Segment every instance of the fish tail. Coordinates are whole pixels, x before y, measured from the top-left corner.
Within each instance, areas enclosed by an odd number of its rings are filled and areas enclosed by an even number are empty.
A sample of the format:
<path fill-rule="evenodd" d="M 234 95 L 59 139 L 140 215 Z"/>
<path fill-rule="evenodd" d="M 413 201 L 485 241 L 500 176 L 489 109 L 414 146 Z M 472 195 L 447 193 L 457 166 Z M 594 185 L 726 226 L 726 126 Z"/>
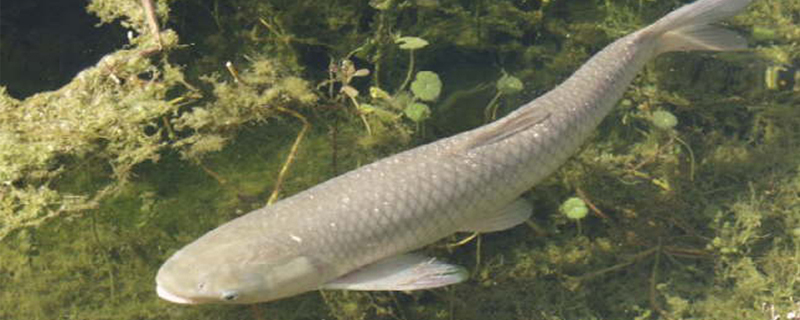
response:
<path fill-rule="evenodd" d="M 658 38 L 657 54 L 672 51 L 688 51 L 693 50 L 722 51 L 741 50 L 747 47 L 745 39 L 734 31 L 711 25 L 713 23 L 728 17 L 734 16 L 744 10 L 753 0 L 700 0 L 672 11 L 642 31 Z"/>

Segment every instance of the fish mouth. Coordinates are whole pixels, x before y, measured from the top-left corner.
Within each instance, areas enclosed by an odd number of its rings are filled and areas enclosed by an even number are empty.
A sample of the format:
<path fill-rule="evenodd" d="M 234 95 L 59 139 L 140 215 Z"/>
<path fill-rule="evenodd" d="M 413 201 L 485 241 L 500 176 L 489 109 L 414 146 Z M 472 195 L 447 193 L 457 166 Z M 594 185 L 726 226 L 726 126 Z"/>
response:
<path fill-rule="evenodd" d="M 156 291 L 158 296 L 163 299 L 174 303 L 183 304 L 197 304 L 197 302 L 187 298 L 181 297 L 170 292 L 164 288 L 160 285 L 157 285 Z"/>

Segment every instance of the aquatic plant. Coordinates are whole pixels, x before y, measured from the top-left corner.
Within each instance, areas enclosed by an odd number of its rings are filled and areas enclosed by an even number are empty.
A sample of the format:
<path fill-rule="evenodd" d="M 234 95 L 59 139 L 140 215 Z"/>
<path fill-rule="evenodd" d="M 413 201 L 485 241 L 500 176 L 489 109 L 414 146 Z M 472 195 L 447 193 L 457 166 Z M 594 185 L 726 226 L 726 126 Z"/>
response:
<path fill-rule="evenodd" d="M 409 89 L 397 91 L 408 74 L 410 53 L 394 42 L 397 33 L 425 38 L 430 45 L 415 53 L 411 81 L 418 70 L 434 70 L 447 85 L 419 129 L 432 128 L 425 140 L 443 137 L 481 124 L 486 102 L 499 91 L 498 81 L 484 81 L 502 66 L 523 82 L 525 90 L 503 102 L 515 106 L 552 87 L 604 44 L 675 7 L 676 2 L 606 1 L 600 7 L 584 1 L 436 1 L 436 10 L 408 1 L 154 1 L 157 21 L 171 23 L 159 34 L 165 50 L 159 52 L 138 1 L 95 1 L 91 5 L 109 12 L 104 21 L 120 21 L 133 28 L 131 44 L 107 56 L 113 64 L 89 63 L 84 84 L 74 80 L 64 88 L 22 100 L 0 93 L 0 209 L 7 232 L 0 244 L 0 318 L 135 318 L 140 319 L 259 318 L 253 308 L 172 306 L 157 300 L 152 288 L 153 272 L 173 250 L 238 214 L 264 205 L 300 129 L 300 122 L 277 107 L 298 111 L 312 122 L 281 193 L 291 195 L 341 171 L 406 147 L 418 130 L 403 110 L 419 100 Z M 435 292 L 310 294 L 255 308 L 276 318 L 398 319 L 592 319 L 624 318 L 771 319 L 797 312 L 800 168 L 797 92 L 779 85 L 768 88 L 752 81 L 764 75 L 764 64 L 792 70 L 798 61 L 800 3 L 793 1 L 756 1 L 748 13 L 728 22 L 736 28 L 755 32 L 754 53 L 679 55 L 662 56 L 641 75 L 589 144 L 565 166 L 526 195 L 536 206 L 530 227 L 482 237 L 461 247 L 433 246 L 425 250 L 474 270 L 474 278 L 463 284 Z M 335 85 L 332 100 L 318 84 L 326 80 L 329 56 L 337 63 L 349 56 L 356 70 L 369 69 L 369 76 L 351 78 L 360 109 Z M 595 218 L 582 220 L 580 236 L 558 207 L 577 192 Z M 658 130 L 650 118 L 658 110 L 667 110 L 681 120 L 672 130 Z M 359 112 L 370 122 L 374 143 L 356 144 L 367 136 Z M 228 60 L 238 72 L 239 81 L 225 69 Z M 84 90 L 88 93 L 78 102 L 73 95 Z M 226 181 L 214 179 L 203 167 Z"/>
<path fill-rule="evenodd" d="M 395 41 L 400 49 L 407 50 L 409 51 L 409 60 L 406 77 L 398 89 L 400 91 L 404 90 L 408 84 L 415 69 L 415 56 L 414 54 L 416 50 L 426 47 L 429 43 L 427 41 L 421 38 L 417 37 L 398 37 Z"/>
<path fill-rule="evenodd" d="M 499 105 L 499 100 L 502 96 L 515 94 L 518 93 L 524 89 L 524 85 L 520 79 L 503 72 L 503 75 L 496 81 L 495 86 L 497 91 L 485 108 L 484 115 L 486 121 L 494 120 L 496 118 Z"/>
<path fill-rule="evenodd" d="M 671 113 L 667 111 L 663 110 L 659 110 L 652 113 L 651 118 L 652 122 L 657 128 L 666 130 L 674 128 L 678 123 L 678 119 Z"/>
<path fill-rule="evenodd" d="M 410 119 L 415 122 L 421 122 L 429 117 L 431 113 L 430 108 L 424 103 L 415 102 L 408 105 L 404 110 L 404 115 Z"/>
<path fill-rule="evenodd" d="M 348 98 L 356 108 L 361 119 L 367 131 L 367 137 L 361 141 L 365 145 L 372 145 L 382 135 L 410 135 L 410 130 L 399 121 L 403 116 L 418 125 L 431 116 L 431 110 L 427 103 L 437 100 L 442 90 L 442 81 L 436 73 L 431 71 L 420 71 L 415 73 L 414 51 L 428 45 L 427 41 L 418 37 L 400 37 L 395 42 L 399 48 L 410 51 L 409 62 L 406 77 L 392 95 L 386 89 L 379 87 L 377 75 L 375 80 L 369 88 L 369 96 L 361 96 L 359 90 L 350 84 L 354 78 L 367 76 L 371 73 L 367 68 L 356 69 L 353 62 L 348 59 L 343 59 L 340 66 L 331 65 L 331 76 L 319 86 L 329 86 L 329 92 L 333 92 L 333 85 L 340 86 L 339 92 Z M 394 134 L 381 129 L 381 134 L 377 135 L 373 132 L 372 126 L 389 127 Z M 374 116 L 378 123 L 371 124 L 369 117 Z M 416 74 L 413 82 L 408 86 L 412 74 Z M 342 100 L 334 95 L 328 95 L 333 100 Z M 351 54 L 357 53 L 361 49 L 355 49 Z"/>
<path fill-rule="evenodd" d="M 563 202 L 559 210 L 570 219 L 575 220 L 580 220 L 586 217 L 589 211 L 588 207 L 587 207 L 585 202 L 581 198 L 575 197 L 571 197 Z"/>
<path fill-rule="evenodd" d="M 241 76 L 243 84 L 229 83 L 215 74 L 201 78 L 214 89 L 208 92 L 189 83 L 181 68 L 157 56 L 178 48 L 178 37 L 172 30 L 161 31 L 158 44 L 149 35 L 144 18 L 137 14 L 131 19 L 132 8 L 127 6 L 118 7 L 96 0 L 89 8 L 107 21 L 124 18 L 123 25 L 140 31 L 140 36 L 131 38 L 132 47 L 104 56 L 97 64 L 82 71 L 68 84 L 56 91 L 41 93 L 20 101 L 7 96 L 4 89 L 0 91 L 0 122 L 5 148 L 0 148 L 0 188 L 6 196 L 0 207 L 0 239 L 20 228 L 38 225 L 47 220 L 65 214 L 75 214 L 97 207 L 103 198 L 120 190 L 129 180 L 135 166 L 148 161 L 157 162 L 167 148 L 178 151 L 188 158 L 197 159 L 206 153 L 219 151 L 238 128 L 247 123 L 262 121 L 276 113 L 274 107 L 314 103 L 316 99 L 307 82 L 293 75 L 286 69 L 265 58 L 253 60 L 250 67 Z M 59 190 L 59 180 L 65 173 L 95 162 L 99 158 L 105 163 L 90 170 L 99 179 L 112 180 L 75 190 Z M 165 15 L 166 8 L 162 2 L 158 13 Z"/>
<path fill-rule="evenodd" d="M 421 71 L 416 74 L 416 78 L 411 84 L 411 91 L 415 97 L 421 100 L 429 102 L 434 101 L 439 97 L 442 89 L 442 83 L 438 75 L 431 71 Z"/>

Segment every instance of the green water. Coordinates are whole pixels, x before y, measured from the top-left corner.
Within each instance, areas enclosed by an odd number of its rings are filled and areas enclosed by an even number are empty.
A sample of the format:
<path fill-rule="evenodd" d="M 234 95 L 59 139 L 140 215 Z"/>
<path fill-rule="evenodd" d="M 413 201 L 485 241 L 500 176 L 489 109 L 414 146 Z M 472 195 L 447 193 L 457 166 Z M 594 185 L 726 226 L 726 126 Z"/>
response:
<path fill-rule="evenodd" d="M 381 157 L 483 124 L 487 105 L 497 103 L 499 116 L 549 90 L 607 43 L 653 21 L 685 1 L 617 0 L 536 0 L 208 1 L 195 0 L 155 1 L 162 32 L 160 53 L 136 1 L 96 0 L 88 8 L 114 27 L 96 31 L 79 31 L 88 39 L 117 39 L 116 51 L 93 41 L 64 41 L 83 50 L 68 51 L 58 40 L 78 22 L 44 28 L 60 11 L 70 22 L 65 10 L 40 2 L 4 6 L 4 32 L 0 36 L 1 85 L 0 100 L 0 319 L 709 319 L 771 319 L 800 311 L 800 79 L 800 1 L 762 0 L 725 24 L 746 36 L 753 50 L 737 53 L 672 53 L 650 62 L 588 144 L 559 171 L 525 195 L 536 207 L 531 223 L 503 232 L 484 235 L 462 246 L 446 248 L 469 234 L 459 234 L 424 250 L 427 254 L 466 266 L 472 273 L 470 281 L 443 289 L 411 293 L 317 292 L 255 306 L 173 305 L 156 297 L 154 278 L 160 264 L 176 250 L 219 224 L 266 204 L 303 122 L 284 110 L 295 110 L 311 123 L 277 194 L 282 198 Z M 418 71 L 434 71 L 442 81 L 442 92 L 435 101 L 423 101 L 409 89 Z M 585 219 L 570 220 L 559 210 L 564 200 L 581 197 L 591 209 Z M 522 81 L 524 89 L 497 95 L 496 82 L 505 73 Z M 398 35 L 424 38 L 429 44 L 411 53 L 393 42 Z M 415 103 L 426 103 L 431 117 L 409 117 L 404 108 Z M 238 72 L 238 81 L 224 66 L 228 60 Z M 135 30 L 129 43 L 120 25 Z"/>

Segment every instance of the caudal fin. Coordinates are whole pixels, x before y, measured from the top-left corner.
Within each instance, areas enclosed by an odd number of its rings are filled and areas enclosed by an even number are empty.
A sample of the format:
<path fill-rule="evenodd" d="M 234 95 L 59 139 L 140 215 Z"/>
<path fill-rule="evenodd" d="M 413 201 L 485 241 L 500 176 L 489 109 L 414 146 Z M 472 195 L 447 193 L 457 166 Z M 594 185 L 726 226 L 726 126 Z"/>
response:
<path fill-rule="evenodd" d="M 645 31 L 659 38 L 658 53 L 673 51 L 703 50 L 718 51 L 741 50 L 747 47 L 745 39 L 735 32 L 719 27 L 710 24 L 739 13 L 745 9 L 752 0 L 700 0 L 675 10 L 647 27 Z"/>

